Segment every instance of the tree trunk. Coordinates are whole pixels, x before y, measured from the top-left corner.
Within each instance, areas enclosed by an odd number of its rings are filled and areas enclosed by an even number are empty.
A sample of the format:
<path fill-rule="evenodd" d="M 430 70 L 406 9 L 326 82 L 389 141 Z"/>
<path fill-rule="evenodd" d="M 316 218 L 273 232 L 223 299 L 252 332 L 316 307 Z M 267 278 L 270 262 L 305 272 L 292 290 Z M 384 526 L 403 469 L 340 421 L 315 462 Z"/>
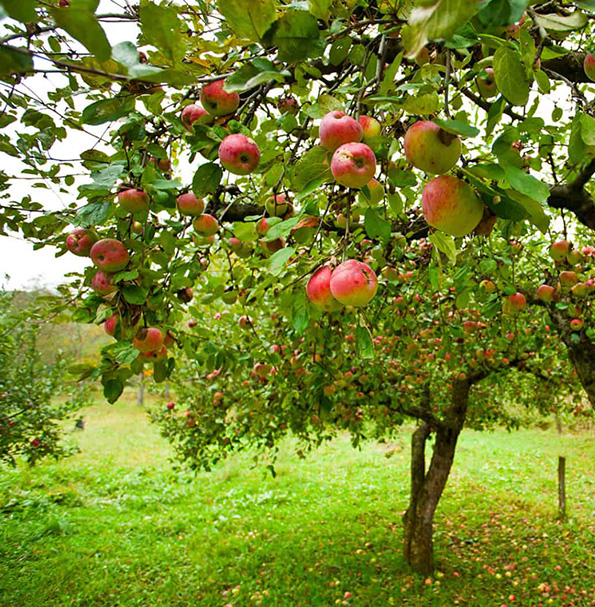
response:
<path fill-rule="evenodd" d="M 470 385 L 467 380 L 454 380 L 453 385 L 453 403 L 447 417 L 447 422 L 436 429 L 436 437 L 429 469 L 425 472 L 425 445 L 431 430 L 424 421 L 412 435 L 411 492 L 409 505 L 403 519 L 404 527 L 404 540 L 403 555 L 415 572 L 425 575 L 431 574 L 434 569 L 433 538 L 433 521 L 435 512 L 444 489 L 454 460 L 457 441 L 465 421 Z"/>
<path fill-rule="evenodd" d="M 144 378 L 141 376 L 139 380 L 137 394 L 137 405 L 142 406 L 144 405 Z"/>

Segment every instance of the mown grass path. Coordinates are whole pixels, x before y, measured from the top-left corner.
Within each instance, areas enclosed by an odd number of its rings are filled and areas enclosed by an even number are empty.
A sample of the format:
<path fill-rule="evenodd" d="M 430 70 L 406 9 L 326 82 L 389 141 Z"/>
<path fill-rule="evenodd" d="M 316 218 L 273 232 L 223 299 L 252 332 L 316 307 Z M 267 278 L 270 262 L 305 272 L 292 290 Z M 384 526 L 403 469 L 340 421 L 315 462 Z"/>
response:
<path fill-rule="evenodd" d="M 129 402 L 113 406 L 99 405 L 85 410 L 87 429 L 75 436 L 83 452 L 60 463 L 47 462 L 35 469 L 0 470 L 0 607 L 166 607 L 329 606 L 337 604 L 370 607 L 391 605 L 482 606 L 595 605 L 595 441 L 592 434 L 557 436 L 554 431 L 464 432 L 451 478 L 438 512 L 435 535 L 438 570 L 432 578 L 413 577 L 400 557 L 401 515 L 407 505 L 409 435 L 407 429 L 389 445 L 368 444 L 360 451 L 353 450 L 344 436 L 302 461 L 294 455 L 294 443 L 286 443 L 277 464 L 275 480 L 247 454 L 234 458 L 211 473 L 174 472 L 168 460 L 171 451 L 139 407 Z M 565 525 L 556 521 L 556 463 L 559 454 L 567 456 L 569 520 Z"/>

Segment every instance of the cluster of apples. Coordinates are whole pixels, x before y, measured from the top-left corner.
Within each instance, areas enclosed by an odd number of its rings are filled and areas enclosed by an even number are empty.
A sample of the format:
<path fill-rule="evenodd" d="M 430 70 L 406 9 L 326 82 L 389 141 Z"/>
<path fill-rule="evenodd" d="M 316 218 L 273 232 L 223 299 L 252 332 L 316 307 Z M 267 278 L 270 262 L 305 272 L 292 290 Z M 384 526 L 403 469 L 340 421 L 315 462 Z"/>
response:
<path fill-rule="evenodd" d="M 374 298 L 378 288 L 378 282 L 376 274 L 366 263 L 351 259 L 340 264 L 333 270 L 327 265 L 320 268 L 310 277 L 306 289 L 307 296 L 313 305 L 324 311 L 333 312 L 338 310 L 345 306 L 363 307 Z"/>
<path fill-rule="evenodd" d="M 224 90 L 224 78 L 202 86 L 200 97 L 202 105 L 190 104 L 183 109 L 181 116 L 181 121 L 188 130 L 193 131 L 194 124 L 211 124 L 216 118 L 232 115 L 239 107 L 240 99 L 238 93 L 229 93 Z M 260 160 L 260 151 L 256 143 L 250 138 L 245 135 L 237 133 L 226 136 L 220 144 L 218 156 L 222 166 L 230 172 L 237 175 L 248 175 L 256 169 Z"/>
<path fill-rule="evenodd" d="M 595 293 L 595 281 L 591 279 L 581 282 L 575 267 L 583 262 L 585 258 L 592 255 L 592 247 L 585 247 L 584 252 L 574 249 L 568 240 L 560 240 L 550 246 L 549 253 L 556 264 L 557 268 L 561 269 L 558 276 L 558 280 L 555 286 L 544 284 L 539 286 L 535 294 L 536 298 L 547 304 L 557 302 L 565 295 L 569 295 L 573 301 L 579 301 Z M 583 321 L 578 315 L 580 311 L 576 306 L 570 306 L 569 311 L 577 316 L 570 321 L 570 327 L 572 331 L 580 331 L 583 327 Z M 573 269 L 562 269 L 569 266 Z"/>
<path fill-rule="evenodd" d="M 205 242 L 212 244 L 215 235 L 219 228 L 219 224 L 217 220 L 214 216 L 204 212 L 205 208 L 205 204 L 204 200 L 200 199 L 192 192 L 187 192 L 178 196 L 177 201 L 177 206 L 179 213 L 183 216 L 194 218 L 192 224 L 195 231 Z"/>

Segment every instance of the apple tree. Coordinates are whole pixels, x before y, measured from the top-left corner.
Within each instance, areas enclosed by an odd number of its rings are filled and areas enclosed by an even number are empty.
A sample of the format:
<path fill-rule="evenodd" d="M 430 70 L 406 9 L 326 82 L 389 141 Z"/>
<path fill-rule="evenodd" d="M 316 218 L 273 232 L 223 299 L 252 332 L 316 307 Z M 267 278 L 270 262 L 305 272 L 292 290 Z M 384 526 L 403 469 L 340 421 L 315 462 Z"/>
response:
<path fill-rule="evenodd" d="M 18 5 L 3 0 L 5 34 L 0 41 L 1 150 L 11 161 L 1 173 L 0 231 L 19 231 L 38 247 L 55 246 L 59 253 L 90 257 L 87 269 L 61 288 L 65 308 L 75 302 L 78 322 L 102 324 L 115 341 L 101 351 L 101 364 L 78 369 L 82 376 L 100 380 L 109 402 L 118 400 L 127 379 L 150 366 L 155 381 L 176 380 L 186 412 L 167 408 L 160 421 L 184 460 L 206 468 L 229 451 L 254 444 L 271 448 L 289 431 L 311 446 L 345 428 L 356 443 L 369 436 L 387 436 L 408 418 L 419 422 L 412 441 L 411 500 L 405 520 L 405 558 L 421 573 L 433 569 L 432 520 L 454 459 L 458 436 L 465 425 L 514 424 L 520 421 L 512 403 L 548 413 L 554 396 L 576 410 L 580 383 L 592 406 L 595 402 L 595 369 L 590 246 L 595 220 L 590 180 L 595 172 L 595 123 L 592 107 L 591 3 L 455 0 L 451 2 L 383 0 L 231 1 L 164 4 L 146 0 L 115 13 L 100 12 L 96 1 L 66 0 L 49 4 L 26 0 Z M 40 192 L 52 188 L 69 200 L 64 209 L 51 209 Z M 426 468 L 425 449 L 431 437 L 434 453 Z M 22 180 L 34 186 L 23 195 Z"/>

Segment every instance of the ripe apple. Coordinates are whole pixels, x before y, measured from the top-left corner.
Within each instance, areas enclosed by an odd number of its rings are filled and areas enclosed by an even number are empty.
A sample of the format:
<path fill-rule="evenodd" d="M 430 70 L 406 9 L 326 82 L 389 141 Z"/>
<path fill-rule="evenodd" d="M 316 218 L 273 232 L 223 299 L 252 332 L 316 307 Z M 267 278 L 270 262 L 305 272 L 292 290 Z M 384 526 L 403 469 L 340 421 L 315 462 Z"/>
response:
<path fill-rule="evenodd" d="M 95 274 L 91 282 L 91 286 L 94 291 L 100 295 L 104 296 L 112 293 L 116 291 L 117 289 L 116 285 L 113 282 L 113 277 L 109 274 L 103 271 L 99 270 Z"/>
<path fill-rule="evenodd" d="M 330 281 L 330 290 L 333 296 L 341 303 L 345 305 L 360 307 L 365 305 L 371 301 L 375 295 L 378 287 L 378 280 L 373 270 L 367 264 L 351 259 L 340 264 L 332 273 Z"/>
<path fill-rule="evenodd" d="M 279 98 L 277 102 L 277 106 L 278 110 L 282 113 L 288 113 L 294 115 L 298 113 L 299 109 L 299 105 L 296 99 L 291 95 L 286 95 Z"/>
<path fill-rule="evenodd" d="M 90 256 L 96 267 L 106 272 L 116 272 L 125 268 L 130 259 L 129 254 L 122 242 L 116 239 L 110 238 L 100 240 L 93 245 L 90 252 Z"/>
<path fill-rule="evenodd" d="M 180 195 L 177 199 L 177 206 L 181 215 L 195 217 L 201 215 L 204 211 L 205 205 L 204 200 L 198 199 L 194 193 L 189 192 Z"/>
<path fill-rule="evenodd" d="M 92 229 L 76 229 L 67 236 L 66 241 L 66 245 L 69 251 L 78 256 L 89 256 L 91 248 L 98 240 L 97 234 Z"/>
<path fill-rule="evenodd" d="M 262 218 L 256 222 L 255 226 L 255 230 L 257 234 L 261 236 L 265 236 L 271 226 L 269 224 L 266 218 Z"/>
<path fill-rule="evenodd" d="M 132 221 L 131 228 L 134 233 L 140 236 L 143 232 L 143 224 L 138 221 Z"/>
<path fill-rule="evenodd" d="M 404 149 L 407 160 L 417 168 L 431 174 L 443 174 L 449 171 L 457 162 L 461 154 L 462 149 L 461 142 L 458 136 L 444 130 L 432 121 L 418 121 L 407 130 L 404 139 Z"/>
<path fill-rule="evenodd" d="M 467 183 L 456 177 L 448 175 L 443 175 L 433 179 L 425 186 L 422 196 L 422 208 L 424 216 L 428 224 L 446 233 L 456 237 L 461 237 L 470 234 L 480 222 L 483 216 L 483 204 L 474 191 Z"/>
<path fill-rule="evenodd" d="M 281 237 L 271 241 L 260 240 L 259 242 L 264 253 L 268 257 L 285 247 L 286 242 L 285 238 Z"/>
<path fill-rule="evenodd" d="M 194 290 L 190 287 L 186 287 L 176 292 L 176 296 L 184 303 L 188 303 L 192 301 L 194 294 Z"/>
<path fill-rule="evenodd" d="M 561 240 L 554 243 L 550 246 L 549 253 L 551 257 L 554 261 L 559 262 L 565 260 L 570 252 L 571 248 L 571 244 L 566 240 Z"/>
<path fill-rule="evenodd" d="M 503 305 L 503 313 L 513 315 L 519 312 L 524 308 L 526 304 L 526 300 L 525 296 L 521 293 L 518 292 L 514 294 L 509 296 L 504 300 Z"/>
<path fill-rule="evenodd" d="M 561 287 L 566 290 L 570 289 L 570 287 L 574 286 L 578 281 L 578 277 L 575 271 L 564 271 L 559 274 L 559 279 Z"/>
<path fill-rule="evenodd" d="M 268 197 L 265 206 L 267 213 L 272 217 L 283 217 L 288 211 L 291 207 L 290 203 L 286 199 L 286 195 L 283 193 Z"/>
<path fill-rule="evenodd" d="M 173 401 L 169 401 L 166 406 L 168 410 L 173 410 L 175 406 L 175 404 Z"/>
<path fill-rule="evenodd" d="M 342 304 L 332 295 L 330 288 L 330 283 L 332 272 L 331 268 L 325 265 L 317 270 L 310 278 L 307 284 L 306 291 L 307 297 L 314 306 L 323 310 L 331 312 L 336 311 L 342 308 Z"/>
<path fill-rule="evenodd" d="M 133 214 L 147 211 L 149 208 L 149 197 L 147 193 L 142 190 L 132 188 L 119 192 L 117 197 L 120 208 L 124 210 L 125 212 Z"/>
<path fill-rule="evenodd" d="M 208 237 L 212 236 L 217 233 L 219 226 L 218 222 L 216 218 L 209 214 L 203 214 L 193 219 L 193 228 L 199 235 L 204 237 Z"/>
<path fill-rule="evenodd" d="M 369 183 L 374 176 L 376 169 L 376 159 L 374 153 L 367 145 L 360 143 L 348 143 L 342 145 L 334 152 L 331 163 L 331 171 L 336 181 L 340 184 L 350 188 L 354 188 L 358 189 Z"/>
<path fill-rule="evenodd" d="M 158 351 L 163 346 L 165 337 L 161 329 L 153 327 L 148 328 L 141 328 L 137 333 L 133 340 L 133 345 L 142 353 Z"/>
<path fill-rule="evenodd" d="M 595 81 L 595 57 L 592 53 L 587 53 L 584 60 L 584 71 L 586 75 L 590 80 Z"/>
<path fill-rule="evenodd" d="M 210 115 L 215 116 L 226 116 L 236 111 L 240 101 L 238 93 L 228 93 L 223 90 L 224 84 L 224 79 L 220 79 L 208 84 L 204 85 L 201 91 L 200 99 L 203 106 Z"/>
<path fill-rule="evenodd" d="M 139 356 L 141 359 L 155 361 L 161 360 L 167 357 L 167 349 L 164 344 L 157 350 L 139 353 Z"/>
<path fill-rule="evenodd" d="M 193 124 L 208 124 L 213 121 L 213 117 L 201 106 L 197 104 L 191 104 L 183 108 L 181 115 L 181 121 L 186 128 L 190 131 L 194 131 Z"/>
<path fill-rule="evenodd" d="M 115 313 L 105 321 L 104 326 L 105 331 L 108 335 L 113 336 L 118 322 L 119 322 L 119 315 Z"/>
<path fill-rule="evenodd" d="M 246 175 L 252 173 L 258 165 L 260 160 L 260 152 L 256 143 L 251 139 L 242 134 L 234 134 L 226 136 L 223 140 L 219 148 L 218 156 L 223 167 L 232 173 L 238 175 Z"/>
<path fill-rule="evenodd" d="M 486 99 L 492 98 L 498 94 L 498 88 L 495 80 L 493 68 L 488 67 L 483 70 L 487 73 L 484 75 L 479 75 L 476 79 L 476 84 L 479 92 L 482 97 Z"/>
<path fill-rule="evenodd" d="M 549 285 L 544 284 L 539 287 L 536 292 L 536 297 L 545 303 L 549 303 L 553 302 L 556 298 L 557 293 L 555 288 Z"/>
<path fill-rule="evenodd" d="M 582 320 L 578 318 L 573 318 L 575 319 L 571 320 L 570 325 L 571 330 L 576 332 L 580 331 L 583 327 L 583 322 Z"/>
<path fill-rule="evenodd" d="M 249 316 L 241 316 L 238 321 L 238 324 L 240 328 L 245 329 L 251 327 L 253 324 L 253 319 Z"/>
<path fill-rule="evenodd" d="M 372 117 L 363 115 L 359 117 L 359 123 L 362 128 L 362 141 L 367 144 L 376 142 L 380 136 L 382 127 L 379 121 Z"/>
<path fill-rule="evenodd" d="M 571 265 L 576 265 L 581 263 L 584 259 L 584 257 L 580 250 L 574 249 L 568 253 L 567 258 L 567 262 Z"/>
<path fill-rule="evenodd" d="M 570 289 L 572 297 L 577 298 L 582 298 L 586 297 L 590 294 L 591 290 L 590 286 L 585 283 L 580 282 L 576 284 Z"/>
<path fill-rule="evenodd" d="M 251 256 L 252 252 L 252 247 L 247 243 L 243 242 L 239 239 L 235 237 L 229 237 L 227 242 L 231 250 L 242 259 L 245 259 Z"/>
<path fill-rule="evenodd" d="M 324 147 L 331 153 L 344 144 L 354 142 L 361 142 L 363 135 L 362 127 L 358 121 L 340 111 L 332 111 L 324 116 L 320 124 L 319 129 L 320 143 Z"/>

